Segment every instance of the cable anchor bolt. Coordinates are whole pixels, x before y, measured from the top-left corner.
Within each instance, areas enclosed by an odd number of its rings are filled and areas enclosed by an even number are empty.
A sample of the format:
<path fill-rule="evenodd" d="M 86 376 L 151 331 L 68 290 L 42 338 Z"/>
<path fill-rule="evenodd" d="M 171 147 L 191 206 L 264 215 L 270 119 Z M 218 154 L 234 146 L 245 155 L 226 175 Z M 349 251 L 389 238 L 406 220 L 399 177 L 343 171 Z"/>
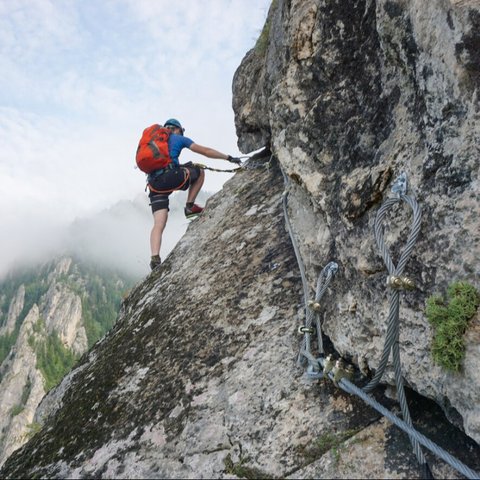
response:
<path fill-rule="evenodd" d="M 415 283 L 409 278 L 405 276 L 399 276 L 391 275 L 387 277 L 387 286 L 399 290 L 411 290 L 415 289 Z"/>
<path fill-rule="evenodd" d="M 309 300 L 308 302 L 308 306 L 311 310 L 315 312 L 319 312 L 321 311 L 321 307 L 320 303 L 313 300 Z"/>
<path fill-rule="evenodd" d="M 391 189 L 392 193 L 398 197 L 400 199 L 402 195 L 406 195 L 408 187 L 408 183 L 407 176 L 405 172 L 402 172 L 399 176 L 395 181 Z"/>
<path fill-rule="evenodd" d="M 334 275 L 338 272 L 338 268 L 339 268 L 337 263 L 333 261 L 330 261 L 325 268 L 325 271 Z"/>
<path fill-rule="evenodd" d="M 315 332 L 315 328 L 313 327 L 300 326 L 298 329 L 298 332 L 301 334 L 314 334 Z"/>

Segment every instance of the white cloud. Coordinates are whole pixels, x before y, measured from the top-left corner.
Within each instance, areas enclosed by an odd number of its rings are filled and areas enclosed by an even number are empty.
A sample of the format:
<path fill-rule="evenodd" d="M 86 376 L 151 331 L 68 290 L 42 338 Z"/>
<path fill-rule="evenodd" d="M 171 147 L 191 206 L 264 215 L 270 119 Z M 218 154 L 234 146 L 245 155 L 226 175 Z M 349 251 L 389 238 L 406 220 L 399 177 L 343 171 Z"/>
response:
<path fill-rule="evenodd" d="M 0 270 L 7 260 L 33 246 L 26 238 L 38 238 L 48 244 L 49 231 L 81 215 L 108 207 L 121 199 L 131 199 L 144 189 L 144 177 L 134 167 L 134 153 L 143 128 L 173 116 L 179 118 L 187 129 L 186 134 L 197 142 L 233 155 L 238 154 L 231 104 L 231 85 L 233 74 L 247 50 L 253 46 L 265 19 L 270 0 L 185 0 L 175 3 L 164 0 L 93 0 L 71 1 L 39 0 L 0 0 L 0 157 L 0 182 L 2 190 L 0 218 L 4 232 L 0 245 Z M 207 172 L 205 190 L 216 191 L 230 175 Z M 182 154 L 182 159 L 231 168 L 229 164 L 199 157 L 188 151 Z"/>

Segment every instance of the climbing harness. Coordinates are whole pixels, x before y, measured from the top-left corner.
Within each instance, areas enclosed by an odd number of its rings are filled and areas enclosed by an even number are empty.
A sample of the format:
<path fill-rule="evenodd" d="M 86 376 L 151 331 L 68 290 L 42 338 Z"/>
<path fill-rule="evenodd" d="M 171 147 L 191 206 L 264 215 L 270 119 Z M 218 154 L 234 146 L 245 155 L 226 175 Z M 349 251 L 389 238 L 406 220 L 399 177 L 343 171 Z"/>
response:
<path fill-rule="evenodd" d="M 237 158 L 245 161 L 238 167 L 233 169 L 216 169 L 200 163 L 191 163 L 191 166 L 199 168 L 203 170 L 208 170 L 218 172 L 232 173 L 243 170 L 252 170 L 271 165 L 270 164 L 272 158 L 271 156 L 269 162 L 261 162 L 260 159 L 256 160 L 252 160 L 254 156 L 245 155 Z M 148 181 L 144 191 L 147 191 L 147 187 L 152 192 L 158 194 L 169 194 L 182 189 L 182 188 L 188 181 L 190 177 L 190 173 L 187 168 L 183 168 L 184 172 L 184 179 L 181 184 L 173 188 L 162 190 L 155 189 Z M 156 174 L 163 174 L 168 168 L 172 168 L 170 165 L 162 169 Z"/>
<path fill-rule="evenodd" d="M 426 478 L 433 477 L 420 445 L 427 448 L 469 479 L 479 479 L 480 475 L 474 471 L 417 431 L 413 426 L 405 394 L 401 367 L 399 343 L 399 298 L 401 291 L 415 288 L 414 282 L 402 273 L 413 250 L 420 231 L 421 210 L 414 198 L 407 194 L 407 177 L 403 172 L 392 186 L 393 197 L 387 199 L 377 213 L 374 226 L 375 239 L 389 274 L 385 285 L 389 288 L 389 300 L 390 306 L 385 343 L 377 371 L 369 383 L 361 389 L 353 383 L 354 370 L 352 365 L 346 365 L 342 359 L 335 361 L 331 355 L 324 357 L 321 326 L 321 299 L 338 270 L 337 262 L 329 262 L 323 269 L 318 277 L 314 299 L 309 301 L 309 289 L 304 266 L 288 215 L 288 198 L 289 180 L 281 168 L 284 179 L 285 188 L 282 198 L 285 220 L 301 275 L 305 305 L 305 323 L 297 329 L 303 336 L 297 363 L 301 365 L 306 361 L 308 364 L 306 374 L 310 379 L 319 379 L 326 376 L 347 393 L 356 395 L 409 435 L 414 452 Z M 397 203 L 407 203 L 413 211 L 413 222 L 405 247 L 396 266 L 393 262 L 384 242 L 382 223 L 388 211 Z M 403 421 L 380 404 L 368 394 L 378 385 L 387 365 L 391 351 L 392 353 L 395 380 Z M 318 358 L 312 352 L 312 337 L 315 333 L 317 337 Z M 315 327 L 311 326 L 315 318 Z"/>
<path fill-rule="evenodd" d="M 182 168 L 182 169 L 184 173 L 184 178 L 180 185 L 170 189 L 162 190 L 155 189 L 150 183 L 147 183 L 146 189 L 147 188 L 151 191 L 157 194 L 169 194 L 175 192 L 173 191 L 181 190 L 184 185 L 189 181 L 190 177 L 190 171 L 186 168 Z"/>

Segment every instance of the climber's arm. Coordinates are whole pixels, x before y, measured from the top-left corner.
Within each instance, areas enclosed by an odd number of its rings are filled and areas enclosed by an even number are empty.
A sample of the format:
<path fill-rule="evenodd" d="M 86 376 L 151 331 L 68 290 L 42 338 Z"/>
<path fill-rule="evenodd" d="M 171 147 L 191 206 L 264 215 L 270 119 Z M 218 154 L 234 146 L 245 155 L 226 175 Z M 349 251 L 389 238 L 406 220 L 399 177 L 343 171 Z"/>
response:
<path fill-rule="evenodd" d="M 220 159 L 227 160 L 229 159 L 229 155 L 220 152 L 214 149 L 207 147 L 194 143 L 189 147 L 191 149 L 190 150 L 194 152 L 213 159 Z"/>

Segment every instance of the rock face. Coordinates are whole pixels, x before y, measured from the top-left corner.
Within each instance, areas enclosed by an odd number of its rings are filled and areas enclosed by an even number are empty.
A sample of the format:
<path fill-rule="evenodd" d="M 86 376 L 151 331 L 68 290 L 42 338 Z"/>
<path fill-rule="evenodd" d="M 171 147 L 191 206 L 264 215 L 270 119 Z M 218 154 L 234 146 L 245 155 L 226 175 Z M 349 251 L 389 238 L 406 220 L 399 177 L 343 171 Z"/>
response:
<path fill-rule="evenodd" d="M 10 454 L 26 442 L 41 426 L 34 418 L 38 406 L 53 379 L 45 377 L 58 369 L 60 361 L 58 347 L 54 353 L 49 353 L 49 340 L 55 335 L 64 350 L 79 357 L 88 350 L 88 342 L 86 330 L 86 313 L 82 308 L 82 297 L 87 306 L 91 303 L 87 291 L 93 282 L 91 278 L 78 272 L 78 268 L 69 257 L 63 257 L 31 275 L 23 274 L 28 280 L 27 286 L 22 283 L 13 292 L 7 313 L 4 317 L 4 325 L 0 331 L 0 340 L 13 337 L 13 343 L 6 357 L 0 366 L 0 466 Z M 100 312 L 104 306 L 101 300 L 97 300 L 96 306 Z M 39 356 L 45 351 L 43 364 L 39 367 Z M 50 341 L 50 352 L 53 347 Z"/>
<path fill-rule="evenodd" d="M 21 313 L 23 309 L 25 298 L 25 288 L 22 284 L 17 291 L 15 297 L 11 301 L 9 305 L 8 311 L 5 323 L 0 329 L 0 336 L 8 335 L 12 333 L 15 327 L 16 322 Z"/>
<path fill-rule="evenodd" d="M 38 427 L 34 420 L 36 409 L 46 392 L 44 377 L 38 366 L 35 343 L 44 341 L 47 336 L 53 333 L 57 334 L 64 345 L 79 355 L 87 351 L 87 340 L 83 323 L 80 297 L 58 281 L 61 275 L 67 275 L 72 263 L 71 258 L 62 258 L 54 266 L 46 281 L 50 286 L 44 296 L 34 303 L 24 320 L 20 318 L 25 302 L 25 285 L 21 284 L 10 303 L 6 324 L 2 333 L 4 335 L 13 334 L 17 321 L 21 321 L 18 336 L 12 349 L 0 368 L 0 466 L 11 453 L 25 443 Z"/>
<path fill-rule="evenodd" d="M 269 38 L 247 54 L 234 79 L 234 105 L 240 149 L 248 152 L 268 143 L 292 181 L 291 204 L 292 220 L 312 291 L 320 269 L 332 259 L 341 266 L 325 304 L 324 331 L 341 354 L 376 370 L 384 339 L 388 301 L 385 287 L 386 269 L 373 240 L 373 222 L 381 201 L 389 195 L 391 185 L 401 172 L 407 172 L 410 190 L 423 209 L 421 234 L 405 272 L 416 282 L 417 290 L 402 297 L 401 353 L 407 382 L 413 389 L 441 404 L 452 419 L 461 416 L 460 426 L 480 443 L 480 351 L 478 346 L 479 316 L 474 317 L 466 334 L 466 356 L 462 373 L 450 374 L 433 364 L 429 352 L 433 333 L 424 313 L 426 297 L 443 292 L 455 280 L 467 281 L 480 288 L 479 265 L 480 192 L 479 175 L 480 153 L 480 3 L 473 1 L 421 0 L 334 1 L 293 0 L 274 2 L 264 34 Z M 395 263 L 398 259 L 413 221 L 410 209 L 404 204 L 390 216 L 385 224 L 386 243 Z M 392 382 L 392 370 L 385 377 Z M 355 312 L 345 312 L 354 304 Z"/>
<path fill-rule="evenodd" d="M 36 335 L 34 330 L 39 318 L 39 310 L 35 304 L 23 322 L 20 331 L 15 347 L 15 352 L 2 364 L 0 390 L 0 427 L 1 435 L 0 464 L 3 464 L 10 454 L 26 442 L 35 431 L 34 416 L 38 405 L 45 394 L 44 380 L 42 374 L 36 367 L 36 354 L 29 342 L 29 338 Z"/>
<path fill-rule="evenodd" d="M 44 317 L 47 330 L 49 333 L 56 332 L 59 336 L 63 344 L 78 354 L 83 354 L 87 349 L 87 338 L 85 329 L 82 318 L 81 298 L 67 286 L 61 284 L 53 283 L 48 292 L 47 292 Z"/>
<path fill-rule="evenodd" d="M 325 312 L 323 326 L 332 347 L 363 369 L 377 369 L 385 334 L 388 307 L 385 268 L 375 246 L 371 227 L 381 201 L 389 194 L 392 181 L 403 170 L 424 212 L 421 234 L 405 272 L 418 284 L 417 290 L 402 295 L 400 344 L 406 381 L 416 391 L 435 400 L 478 443 L 479 385 L 478 317 L 473 320 L 466 335 L 467 351 L 463 372 L 449 375 L 433 364 L 429 352 L 432 333 L 423 313 L 425 298 L 457 278 L 478 285 L 478 97 L 478 7 L 476 2 L 352 1 L 275 0 L 256 48 L 247 54 L 234 79 L 234 104 L 239 143 L 244 152 L 268 145 L 275 157 L 257 169 L 238 173 L 208 203 L 204 214 L 195 221 L 161 268 L 136 287 L 126 299 L 114 328 L 43 401 L 36 417 L 45 427 L 9 459 L 0 472 L 1 477 L 96 478 L 412 478 L 421 475 L 406 437 L 358 399 L 342 393 L 330 381 L 309 381 L 296 364 L 300 340 L 297 331 L 303 316 L 301 278 L 284 223 L 281 202 L 284 187 L 280 166 L 290 178 L 289 210 L 312 292 L 319 272 L 332 259 L 341 267 L 322 303 Z M 408 391 L 415 426 L 472 468 L 480 469 L 480 446 L 443 419 L 439 406 Z M 385 237 L 395 262 L 412 218 L 407 208 L 399 208 L 390 218 Z M 435 477 L 460 478 L 455 471 L 427 452 L 427 458 Z M 380 390 L 375 393 L 388 407 L 397 408 Z M 383 381 L 393 383 L 390 368 Z"/>
<path fill-rule="evenodd" d="M 271 477 L 320 478 L 362 476 L 409 478 L 420 473 L 405 437 L 358 400 L 340 392 L 330 383 L 309 382 L 302 377 L 303 369 L 296 367 L 299 339 L 297 331 L 302 289 L 297 266 L 285 227 L 281 203 L 283 180 L 275 159 L 266 167 L 245 171 L 232 178 L 220 193 L 211 198 L 203 215 L 195 221 L 161 268 L 136 287 L 124 302 L 116 325 L 41 404 L 36 417 L 45 427 L 5 463 L 0 475 L 9 478 L 36 476 L 54 478 L 267 478 Z M 437 431 L 454 439 L 452 450 L 465 461 L 480 450 L 462 436 L 437 419 L 431 421 Z M 434 474 L 456 478 L 454 470 L 431 458 Z"/>

